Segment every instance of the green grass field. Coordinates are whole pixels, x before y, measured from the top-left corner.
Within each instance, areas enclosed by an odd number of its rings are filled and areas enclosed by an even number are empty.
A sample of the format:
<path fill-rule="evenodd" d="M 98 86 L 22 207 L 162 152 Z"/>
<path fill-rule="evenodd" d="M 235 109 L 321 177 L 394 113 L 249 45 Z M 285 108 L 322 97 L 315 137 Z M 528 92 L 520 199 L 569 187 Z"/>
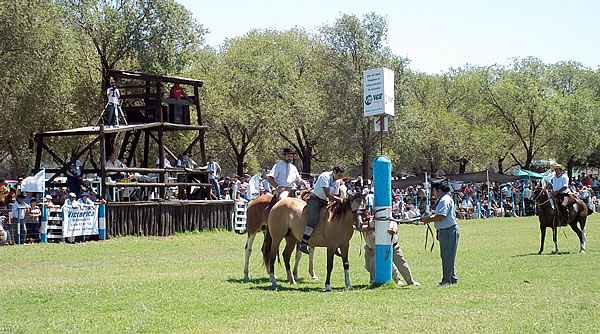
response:
<path fill-rule="evenodd" d="M 371 289 L 363 258 L 358 256 L 362 241 L 358 234 L 352 239 L 350 263 L 353 291 L 345 291 L 341 259 L 336 258 L 332 281 L 334 292 L 323 293 L 325 273 L 325 249 L 318 249 L 315 258 L 318 281 L 308 280 L 306 256 L 301 264 L 299 285 L 291 286 L 285 282 L 285 270 L 282 264 L 276 271 L 282 288 L 273 292 L 261 263 L 260 250 L 262 235 L 257 236 L 251 261 L 252 282 L 243 282 L 243 249 L 247 236 L 226 232 L 193 233 L 167 238 L 131 237 L 78 244 L 42 244 L 0 247 L 0 276 L 2 283 L 0 294 L 0 333 L 125 332 L 184 333 L 255 332 L 304 333 L 392 332 L 491 333 L 597 333 L 600 328 L 600 215 L 595 214 L 588 221 L 587 253 L 580 255 L 577 236 L 568 228 L 559 234 L 560 255 L 550 255 L 553 248 L 551 237 L 547 238 L 544 255 L 534 255 L 539 250 L 539 230 L 536 218 L 507 218 L 460 222 L 461 236 L 457 258 L 458 285 L 440 289 L 433 288 L 441 279 L 441 264 L 437 244 L 432 254 L 423 250 L 425 228 L 421 226 L 400 226 L 401 246 L 420 288 L 387 286 Z"/>

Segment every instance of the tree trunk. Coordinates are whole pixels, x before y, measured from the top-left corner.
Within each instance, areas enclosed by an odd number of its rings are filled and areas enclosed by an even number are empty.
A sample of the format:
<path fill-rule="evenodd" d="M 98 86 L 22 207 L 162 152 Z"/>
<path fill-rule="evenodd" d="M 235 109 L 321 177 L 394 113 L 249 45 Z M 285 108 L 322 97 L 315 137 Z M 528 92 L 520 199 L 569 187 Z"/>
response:
<path fill-rule="evenodd" d="M 505 157 L 501 158 L 498 158 L 498 172 L 499 174 L 503 174 L 503 162 L 505 159 Z"/>
<path fill-rule="evenodd" d="M 307 145 L 302 155 L 302 173 L 305 174 L 310 174 L 311 170 L 312 152 L 313 148 L 309 145 Z"/>
<path fill-rule="evenodd" d="M 236 155 L 237 169 L 237 175 L 241 176 L 239 177 L 243 176 L 243 164 L 245 156 L 245 153 L 241 153 Z"/>
<path fill-rule="evenodd" d="M 463 157 L 463 158 L 460 159 L 459 174 L 464 174 L 466 170 L 466 167 L 469 161 L 469 160 Z"/>
<path fill-rule="evenodd" d="M 573 165 L 574 163 L 572 155 L 568 160 L 567 163 L 567 175 L 569 179 L 570 182 L 573 181 Z"/>

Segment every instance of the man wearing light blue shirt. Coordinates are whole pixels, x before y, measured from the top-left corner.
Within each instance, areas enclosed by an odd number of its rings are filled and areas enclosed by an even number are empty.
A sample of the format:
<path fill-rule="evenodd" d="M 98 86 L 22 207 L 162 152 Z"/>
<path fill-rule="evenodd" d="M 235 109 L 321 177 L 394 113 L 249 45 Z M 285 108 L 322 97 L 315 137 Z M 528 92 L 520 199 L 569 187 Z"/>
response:
<path fill-rule="evenodd" d="M 221 172 L 221 168 L 219 164 L 215 161 L 214 161 L 212 156 L 208 156 L 208 163 L 206 167 L 213 172 L 209 174 L 209 181 L 212 185 L 215 192 L 216 199 L 220 199 L 220 188 L 218 184 L 218 182 L 219 176 Z"/>
<path fill-rule="evenodd" d="M 299 250 L 309 255 L 308 242 L 317 223 L 320 215 L 320 210 L 329 203 L 329 200 L 340 202 L 344 200 L 334 194 L 339 192 L 340 181 L 343 177 L 345 171 L 343 167 L 339 166 L 335 166 L 331 172 L 322 172 L 315 183 L 313 191 L 307 200 L 307 205 L 306 209 L 307 213 L 307 223 Z"/>
<path fill-rule="evenodd" d="M 434 215 L 421 219 L 425 223 L 433 222 L 438 234 L 438 239 L 440 246 L 440 253 L 442 261 L 443 275 L 442 281 L 436 287 L 443 287 L 458 283 L 455 271 L 455 261 L 459 236 L 459 231 L 456 219 L 456 210 L 454 201 L 450 193 L 450 188 L 447 183 L 434 183 L 432 186 L 432 194 L 438 199 L 435 207 L 435 211 Z"/>

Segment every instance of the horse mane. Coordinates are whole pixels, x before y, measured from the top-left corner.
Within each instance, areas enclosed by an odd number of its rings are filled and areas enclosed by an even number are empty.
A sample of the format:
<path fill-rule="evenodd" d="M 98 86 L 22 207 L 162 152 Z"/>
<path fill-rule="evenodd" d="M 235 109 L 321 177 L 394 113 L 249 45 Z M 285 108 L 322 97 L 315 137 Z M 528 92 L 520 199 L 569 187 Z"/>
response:
<path fill-rule="evenodd" d="M 328 205 L 328 210 L 330 214 L 330 219 L 336 219 L 341 217 L 347 209 L 351 207 L 352 202 L 354 199 L 354 197 L 348 197 L 342 203 L 334 202 Z"/>

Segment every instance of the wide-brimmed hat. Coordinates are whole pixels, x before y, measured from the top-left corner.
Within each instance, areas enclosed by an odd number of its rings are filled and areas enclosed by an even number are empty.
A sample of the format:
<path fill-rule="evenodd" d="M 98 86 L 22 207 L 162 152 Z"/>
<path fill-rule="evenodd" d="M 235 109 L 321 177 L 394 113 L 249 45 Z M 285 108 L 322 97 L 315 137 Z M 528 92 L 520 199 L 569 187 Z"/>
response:
<path fill-rule="evenodd" d="M 52 195 L 48 194 L 44 197 L 48 200 L 52 200 Z"/>
<path fill-rule="evenodd" d="M 72 192 L 68 194 L 68 197 L 75 197 L 76 198 L 77 197 L 75 193 Z"/>
<path fill-rule="evenodd" d="M 283 155 L 290 154 L 296 154 L 296 152 L 292 149 L 288 147 L 284 147 L 282 150 L 281 154 Z"/>
<path fill-rule="evenodd" d="M 554 170 L 558 169 L 565 170 L 565 167 L 563 165 L 559 164 L 556 164 L 552 166 L 551 169 Z"/>

